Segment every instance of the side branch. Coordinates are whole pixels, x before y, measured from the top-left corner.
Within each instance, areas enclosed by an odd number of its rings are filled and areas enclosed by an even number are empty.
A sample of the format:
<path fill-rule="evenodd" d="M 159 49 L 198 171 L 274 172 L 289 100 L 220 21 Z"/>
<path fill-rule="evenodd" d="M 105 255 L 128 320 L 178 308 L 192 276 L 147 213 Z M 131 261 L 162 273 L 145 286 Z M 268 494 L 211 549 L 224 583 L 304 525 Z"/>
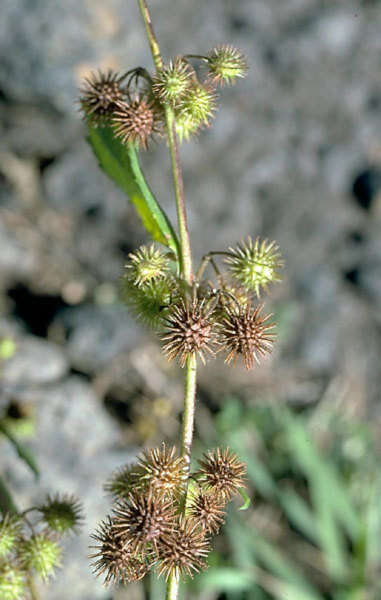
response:
<path fill-rule="evenodd" d="M 169 145 L 173 177 L 175 195 L 180 239 L 182 260 L 181 271 L 188 284 L 192 284 L 192 268 L 190 242 L 185 203 L 184 188 L 181 167 L 179 157 L 178 142 L 175 129 L 175 122 L 173 110 L 168 107 L 166 109 L 166 115 Z"/>
<path fill-rule="evenodd" d="M 139 6 L 142 16 L 146 30 L 147 35 L 150 46 L 151 51 L 155 66 L 157 69 L 161 69 L 163 65 L 163 61 L 161 55 L 159 47 L 154 31 L 150 15 L 148 9 L 147 5 L 146 0 L 138 0 Z"/>

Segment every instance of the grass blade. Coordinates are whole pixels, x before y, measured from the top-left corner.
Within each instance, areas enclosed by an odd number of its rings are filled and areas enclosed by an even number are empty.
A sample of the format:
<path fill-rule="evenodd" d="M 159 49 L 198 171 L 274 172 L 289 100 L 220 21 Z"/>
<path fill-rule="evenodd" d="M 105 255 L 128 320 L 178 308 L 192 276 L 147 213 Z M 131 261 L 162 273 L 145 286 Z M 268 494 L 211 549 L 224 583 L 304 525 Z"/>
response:
<path fill-rule="evenodd" d="M 36 462 L 31 452 L 21 443 L 16 439 L 10 431 L 5 424 L 0 421 L 0 431 L 10 442 L 14 447 L 18 455 L 28 466 L 34 474 L 37 479 L 39 476 L 39 470 Z"/>
<path fill-rule="evenodd" d="M 14 503 L 12 496 L 7 486 L 0 476 L 0 510 L 4 513 L 18 513 L 17 507 Z"/>

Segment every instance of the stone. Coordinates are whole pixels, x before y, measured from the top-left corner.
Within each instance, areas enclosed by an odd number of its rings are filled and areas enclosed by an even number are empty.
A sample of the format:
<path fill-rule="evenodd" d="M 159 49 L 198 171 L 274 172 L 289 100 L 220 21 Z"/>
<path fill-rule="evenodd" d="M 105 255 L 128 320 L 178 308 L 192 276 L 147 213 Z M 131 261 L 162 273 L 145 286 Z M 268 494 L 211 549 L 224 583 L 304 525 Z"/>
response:
<path fill-rule="evenodd" d="M 21 386 L 25 388 L 36 385 L 44 385 L 58 380 L 64 376 L 68 370 L 68 362 L 62 350 L 57 346 L 49 342 L 31 336 L 27 336 L 20 339 L 15 338 L 16 350 L 14 356 L 5 362 L 2 367 L 2 374 L 1 374 L 3 385 L 10 386 Z"/>
<path fill-rule="evenodd" d="M 110 510 L 112 500 L 103 492 L 103 484 L 116 468 L 133 460 L 137 449 L 125 448 L 121 445 L 118 424 L 108 416 L 87 382 L 78 377 L 69 377 L 60 382 L 35 390 L 27 389 L 22 395 L 24 402 L 34 403 L 36 411 L 37 436 L 27 444 L 38 464 L 41 475 L 38 481 L 33 481 L 33 476 L 25 464 L 15 456 L 13 447 L 7 444 L 1 445 L 2 467 L 5 471 L 7 483 L 19 507 L 24 509 L 43 500 L 46 495 L 58 492 L 76 495 L 83 505 L 85 519 L 79 536 L 69 537 L 64 543 L 64 558 L 62 570 L 57 571 L 57 577 L 49 584 L 49 589 L 42 587 L 41 591 L 58 600 L 67 599 L 68 581 L 71 588 L 70 597 L 74 600 L 99 600 L 109 598 L 110 594 L 102 585 L 101 581 L 92 574 L 88 557 L 92 541 L 90 535 Z"/>
<path fill-rule="evenodd" d="M 58 315 L 55 325 L 62 324 L 67 334 L 66 352 L 72 365 L 77 369 L 86 373 L 94 374 L 108 363 L 118 354 L 133 349 L 141 335 L 141 331 L 124 306 L 113 305 L 109 306 L 101 306 L 83 305 L 64 310 Z"/>

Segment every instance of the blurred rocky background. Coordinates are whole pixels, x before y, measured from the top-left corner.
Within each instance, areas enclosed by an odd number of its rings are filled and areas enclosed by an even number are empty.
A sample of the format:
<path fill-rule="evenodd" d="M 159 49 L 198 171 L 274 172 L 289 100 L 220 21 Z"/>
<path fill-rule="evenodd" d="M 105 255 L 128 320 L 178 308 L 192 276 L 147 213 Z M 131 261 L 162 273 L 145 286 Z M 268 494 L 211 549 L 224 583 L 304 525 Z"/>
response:
<path fill-rule="evenodd" d="M 76 102 L 81 78 L 98 67 L 124 71 L 139 65 L 152 68 L 148 47 L 135 0 L 2 0 L 0 26 L 0 335 L 16 342 L 16 354 L 2 365 L 0 403 L 3 414 L 32 422 L 29 442 L 42 473 L 38 484 L 5 442 L 1 444 L 0 467 L 21 508 L 40 498 L 43 492 L 59 491 L 78 494 L 86 507 L 86 522 L 82 536 L 69 543 L 64 569 L 45 595 L 51 600 L 66 600 L 69 584 L 71 600 L 122 598 L 104 589 L 91 574 L 86 557 L 90 531 L 107 510 L 109 501 L 102 492 L 102 483 L 114 468 L 132 458 L 143 444 L 154 444 L 164 438 L 176 440 L 181 402 L 181 373 L 162 358 L 157 341 L 136 325 L 118 299 L 118 283 L 127 254 L 146 239 L 135 213 L 122 193 L 100 172 L 85 139 L 85 131 Z M 225 369 L 219 360 L 200 372 L 198 431 L 204 430 L 228 393 L 249 401 L 268 398 L 298 406 L 316 403 L 333 386 L 353 415 L 380 421 L 381 196 L 381 3 L 376 0 L 153 0 L 149 3 L 163 53 L 168 58 L 180 53 L 202 53 L 221 42 L 233 43 L 246 53 L 251 68 L 246 80 L 222 92 L 220 108 L 212 128 L 181 148 L 192 240 L 196 260 L 210 249 L 224 249 L 248 234 L 277 239 L 286 260 L 285 281 L 272 289 L 269 302 L 279 322 L 279 341 L 272 357 L 257 371 L 246 373 L 243 368 Z M 165 145 L 155 144 L 141 157 L 148 180 L 170 217 L 175 217 L 169 162 Z M 142 599 L 141 587 L 129 588 L 128 598 Z"/>

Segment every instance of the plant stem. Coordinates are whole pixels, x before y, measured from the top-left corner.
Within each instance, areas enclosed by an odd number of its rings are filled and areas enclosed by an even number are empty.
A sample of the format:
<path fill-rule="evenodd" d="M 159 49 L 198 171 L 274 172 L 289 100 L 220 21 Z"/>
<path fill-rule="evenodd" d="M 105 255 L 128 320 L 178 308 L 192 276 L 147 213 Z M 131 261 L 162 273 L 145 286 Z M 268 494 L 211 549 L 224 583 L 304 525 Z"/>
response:
<path fill-rule="evenodd" d="M 175 128 L 175 119 L 173 111 L 168 105 L 165 110 L 168 136 L 168 140 L 171 159 L 174 188 L 176 200 L 177 214 L 179 230 L 181 250 L 181 271 L 186 282 L 190 285 L 193 279 L 190 243 L 185 203 L 184 188 L 181 167 L 179 157 L 178 141 Z"/>
<path fill-rule="evenodd" d="M 190 467 L 193 436 L 195 404 L 197 369 L 196 357 L 193 355 L 187 359 L 186 367 L 185 388 L 184 406 L 182 428 L 181 452 L 185 465 L 185 472 L 188 482 Z M 186 489 L 185 498 L 185 505 L 187 498 L 187 491 Z"/>
<path fill-rule="evenodd" d="M 178 578 L 174 576 L 170 576 L 168 580 L 168 582 L 166 592 L 166 600 L 177 600 L 178 596 L 179 586 L 179 580 Z"/>
<path fill-rule="evenodd" d="M 180 240 L 180 272 L 188 285 L 192 284 L 193 279 L 191 253 L 182 174 L 179 156 L 178 142 L 175 127 L 175 116 L 171 106 L 166 106 L 165 111 L 168 139 L 171 161 L 177 212 Z M 186 480 L 188 482 L 191 457 L 191 452 L 193 436 L 197 371 L 196 356 L 187 358 L 185 377 L 185 394 L 182 426 L 181 449 L 181 455 L 184 459 Z M 141 12 L 150 46 L 153 59 L 156 69 L 162 69 L 163 63 L 158 43 L 156 39 L 147 5 L 146 0 L 138 0 L 139 7 Z M 179 589 L 179 578 L 172 574 L 167 583 L 166 600 L 177 600 Z M 184 509 L 186 505 L 188 490 L 187 484 L 184 496 Z"/>
<path fill-rule="evenodd" d="M 29 574 L 27 580 L 28 585 L 30 593 L 31 599 L 34 600 L 40 600 L 40 598 L 34 582 L 33 578 L 31 574 Z"/>
<path fill-rule="evenodd" d="M 151 18 L 148 9 L 147 5 L 146 0 L 138 0 L 139 7 L 141 12 L 144 24 L 146 29 L 147 37 L 149 42 L 152 55 L 155 66 L 158 69 L 162 68 L 163 62 L 160 51 L 153 28 Z"/>
<path fill-rule="evenodd" d="M 180 262 L 180 270 L 186 282 L 190 285 L 193 279 L 190 243 L 185 203 L 183 179 L 179 157 L 178 141 L 175 128 L 175 118 L 173 109 L 168 105 L 165 108 L 166 123 L 171 161 L 177 212 L 180 240 L 181 251 Z M 146 0 L 138 0 L 139 7 L 141 12 L 150 46 L 153 59 L 156 69 L 160 69 L 164 66 L 157 40 L 154 31 L 147 5 Z"/>

